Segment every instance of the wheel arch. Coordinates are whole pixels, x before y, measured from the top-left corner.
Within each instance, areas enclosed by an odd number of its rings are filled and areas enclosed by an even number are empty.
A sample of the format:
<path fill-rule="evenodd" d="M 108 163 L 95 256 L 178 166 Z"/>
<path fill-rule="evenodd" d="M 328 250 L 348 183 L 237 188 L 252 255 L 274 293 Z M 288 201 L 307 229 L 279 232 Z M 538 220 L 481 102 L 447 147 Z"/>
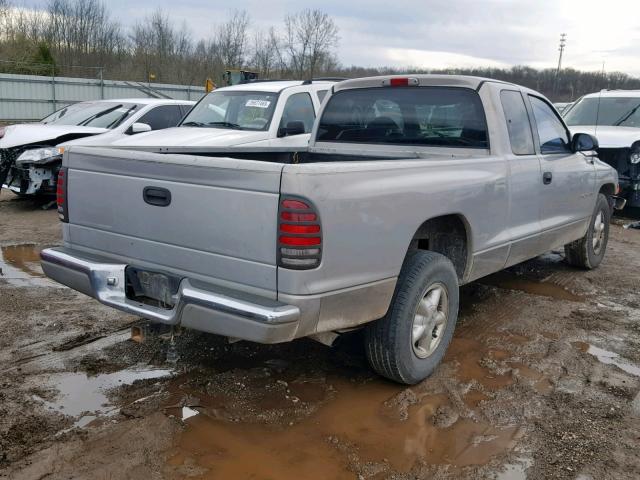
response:
<path fill-rule="evenodd" d="M 437 252 L 447 257 L 453 264 L 461 284 L 467 276 L 471 265 L 472 247 L 472 231 L 469 223 L 465 216 L 459 213 L 453 213 L 429 218 L 422 222 L 416 229 L 407 249 L 407 253 L 416 250 L 425 250 Z"/>

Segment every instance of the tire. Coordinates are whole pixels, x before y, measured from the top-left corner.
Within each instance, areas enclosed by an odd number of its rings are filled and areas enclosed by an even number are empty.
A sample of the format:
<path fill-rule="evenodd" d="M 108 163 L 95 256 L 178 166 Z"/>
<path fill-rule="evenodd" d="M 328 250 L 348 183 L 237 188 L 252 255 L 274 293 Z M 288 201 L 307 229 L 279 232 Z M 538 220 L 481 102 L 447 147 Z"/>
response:
<path fill-rule="evenodd" d="M 608 241 L 611 216 L 611 208 L 607 198 L 604 194 L 600 193 L 598 197 L 594 211 L 586 234 L 580 239 L 565 245 L 565 258 L 568 263 L 573 266 L 589 270 L 596 268 L 602 261 L 605 254 Z"/>
<path fill-rule="evenodd" d="M 365 348 L 370 365 L 378 374 L 396 382 L 406 384 L 416 384 L 431 375 L 441 361 L 452 338 L 458 314 L 459 298 L 458 278 L 454 267 L 449 259 L 438 253 L 427 251 L 416 251 L 408 254 L 403 265 L 389 309 L 386 316 L 365 326 Z M 422 338 L 418 342 L 414 342 L 414 338 Z M 445 317 L 444 324 L 442 320 L 443 313 Z"/>

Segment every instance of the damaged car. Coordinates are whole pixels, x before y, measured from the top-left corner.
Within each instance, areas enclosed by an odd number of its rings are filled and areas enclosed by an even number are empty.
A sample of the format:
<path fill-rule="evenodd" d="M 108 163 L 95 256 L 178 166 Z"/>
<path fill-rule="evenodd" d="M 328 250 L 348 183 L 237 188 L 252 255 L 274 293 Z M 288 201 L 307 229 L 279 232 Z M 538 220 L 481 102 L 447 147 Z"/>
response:
<path fill-rule="evenodd" d="M 599 158 L 617 170 L 619 177 L 620 195 L 627 200 L 627 205 L 635 208 L 640 207 L 640 90 L 604 90 L 600 92 L 586 95 L 580 98 L 563 117 L 573 133 L 586 133 L 594 135 L 598 139 L 599 145 L 598 154 Z"/>
<path fill-rule="evenodd" d="M 61 164 L 62 154 L 65 148 L 72 145 L 106 145 L 134 134 L 163 129 L 177 125 L 195 102 L 183 100 L 159 99 L 118 99 L 82 102 L 66 106 L 38 122 L 29 124 L 18 124 L 0 128 L 0 185 L 11 190 L 18 195 L 55 195 L 57 175 Z"/>

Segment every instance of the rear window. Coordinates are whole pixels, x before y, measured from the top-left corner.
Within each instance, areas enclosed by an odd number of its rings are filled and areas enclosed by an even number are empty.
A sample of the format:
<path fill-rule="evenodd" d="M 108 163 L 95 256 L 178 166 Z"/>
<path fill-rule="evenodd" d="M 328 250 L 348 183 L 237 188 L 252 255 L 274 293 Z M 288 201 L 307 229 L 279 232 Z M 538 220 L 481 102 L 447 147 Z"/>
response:
<path fill-rule="evenodd" d="M 363 143 L 466 148 L 488 148 L 488 139 L 486 121 L 482 104 L 477 92 L 469 89 L 453 87 L 401 87 L 383 88 L 356 89 L 340 91 L 331 96 L 321 118 L 318 130 L 317 141 L 326 142 Z"/>

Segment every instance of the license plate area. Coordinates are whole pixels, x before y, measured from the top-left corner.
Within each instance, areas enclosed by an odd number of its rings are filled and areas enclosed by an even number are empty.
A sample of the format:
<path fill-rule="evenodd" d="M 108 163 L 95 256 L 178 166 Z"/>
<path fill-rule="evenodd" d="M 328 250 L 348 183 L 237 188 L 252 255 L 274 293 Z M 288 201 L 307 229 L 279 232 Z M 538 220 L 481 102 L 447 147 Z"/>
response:
<path fill-rule="evenodd" d="M 126 295 L 129 299 L 152 306 L 165 309 L 171 309 L 175 306 L 176 298 L 180 283 L 182 279 L 176 276 L 162 272 L 151 271 L 130 266 L 125 267 L 126 287 Z"/>

